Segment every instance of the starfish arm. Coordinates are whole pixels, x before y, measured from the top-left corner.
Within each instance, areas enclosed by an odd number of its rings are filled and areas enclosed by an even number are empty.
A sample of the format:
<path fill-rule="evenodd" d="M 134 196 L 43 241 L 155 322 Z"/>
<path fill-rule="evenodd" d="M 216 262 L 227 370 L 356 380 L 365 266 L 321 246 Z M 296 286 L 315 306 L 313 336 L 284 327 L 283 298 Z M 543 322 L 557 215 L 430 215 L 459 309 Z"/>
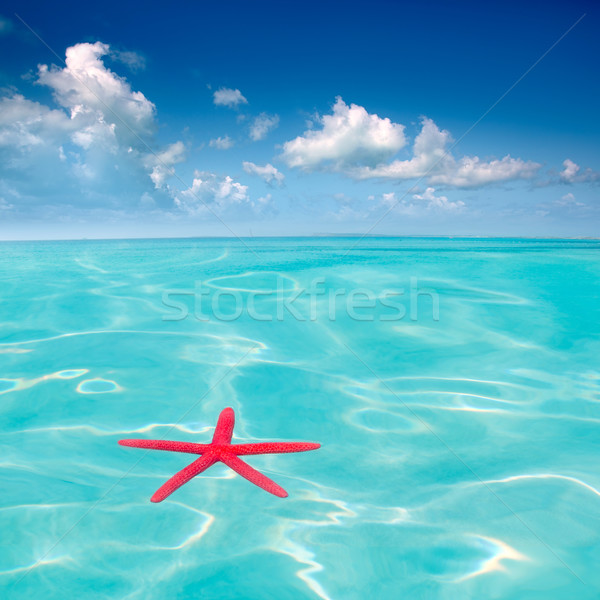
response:
<path fill-rule="evenodd" d="M 208 451 L 210 444 L 202 444 L 183 442 L 164 440 L 127 439 L 126 439 L 118 441 L 119 445 L 132 447 L 170 451 L 198 454 L 202 454 Z"/>
<path fill-rule="evenodd" d="M 173 477 L 168 480 L 155 492 L 151 498 L 151 502 L 161 502 L 171 494 L 195 476 L 205 470 L 219 460 L 214 453 L 210 452 L 199 458 L 177 473 Z"/>
<path fill-rule="evenodd" d="M 298 442 L 276 442 L 272 443 L 233 444 L 229 449 L 236 455 L 273 454 L 278 453 L 284 453 L 301 452 L 313 450 L 320 448 L 320 443 Z"/>
<path fill-rule="evenodd" d="M 252 483 L 272 494 L 279 497 L 287 497 L 288 495 L 284 489 L 273 481 L 234 455 L 228 452 L 223 452 L 219 458 L 224 463 L 237 473 Z"/>
<path fill-rule="evenodd" d="M 234 409 L 227 407 L 220 413 L 213 437 L 212 442 L 214 444 L 229 444 L 231 442 L 235 420 Z"/>

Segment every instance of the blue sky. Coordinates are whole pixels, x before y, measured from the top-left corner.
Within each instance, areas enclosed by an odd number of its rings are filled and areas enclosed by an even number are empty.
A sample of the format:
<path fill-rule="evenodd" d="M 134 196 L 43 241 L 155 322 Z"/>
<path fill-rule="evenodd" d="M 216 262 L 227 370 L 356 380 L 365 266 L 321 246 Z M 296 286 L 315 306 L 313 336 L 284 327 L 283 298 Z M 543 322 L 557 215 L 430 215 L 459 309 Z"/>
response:
<path fill-rule="evenodd" d="M 2 2 L 0 13 L 0 239 L 107 237 L 295 235 L 334 233 L 417 235 L 597 236 L 600 213 L 599 94 L 597 59 L 600 54 L 598 7 L 589 2 L 411 3 L 378 0 L 371 2 L 254 2 L 102 3 L 89 9 L 78 3 Z M 478 122 L 480 118 L 539 59 L 539 63 Z M 15 13 L 40 36 L 35 37 Z"/>

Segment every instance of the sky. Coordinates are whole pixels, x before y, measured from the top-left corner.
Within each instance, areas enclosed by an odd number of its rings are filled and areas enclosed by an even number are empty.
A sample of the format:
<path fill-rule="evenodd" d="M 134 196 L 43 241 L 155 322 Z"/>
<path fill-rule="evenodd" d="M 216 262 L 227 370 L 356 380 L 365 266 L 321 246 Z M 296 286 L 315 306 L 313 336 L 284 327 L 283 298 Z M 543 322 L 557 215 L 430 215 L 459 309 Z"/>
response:
<path fill-rule="evenodd" d="M 255 1 L 118 3 L 108 0 L 92 5 L 69 1 L 57 3 L 1 0 L 0 5 L 0 239 L 45 239 L 221 236 L 362 235 L 436 235 L 594 237 L 600 235 L 600 141 L 599 6 L 591 2 L 405 2 L 386 0 L 363 2 L 304 1 L 300 3 Z"/>

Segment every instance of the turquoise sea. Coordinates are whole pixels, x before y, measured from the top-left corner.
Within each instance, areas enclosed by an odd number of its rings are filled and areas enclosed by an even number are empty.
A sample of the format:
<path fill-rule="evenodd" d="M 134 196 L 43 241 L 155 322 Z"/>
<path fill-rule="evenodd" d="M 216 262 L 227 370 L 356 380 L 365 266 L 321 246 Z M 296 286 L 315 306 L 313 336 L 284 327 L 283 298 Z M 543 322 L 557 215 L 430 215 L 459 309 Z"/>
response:
<path fill-rule="evenodd" d="M 600 598 L 600 241 L 578 240 L 386 238 L 270 238 L 36 242 L 0 243 L 0 597 L 10 599 L 222 599 L 283 600 L 444 599 L 588 600 Z M 159 504 L 150 503 L 151 494 L 167 479 L 194 459 L 192 455 L 124 448 L 116 443 L 121 438 L 156 438 L 208 443 L 220 411 L 230 405 L 236 412 L 234 442 L 319 441 L 322 449 L 306 453 L 247 457 L 248 462 L 284 487 L 289 498 L 271 496 L 218 463 Z"/>

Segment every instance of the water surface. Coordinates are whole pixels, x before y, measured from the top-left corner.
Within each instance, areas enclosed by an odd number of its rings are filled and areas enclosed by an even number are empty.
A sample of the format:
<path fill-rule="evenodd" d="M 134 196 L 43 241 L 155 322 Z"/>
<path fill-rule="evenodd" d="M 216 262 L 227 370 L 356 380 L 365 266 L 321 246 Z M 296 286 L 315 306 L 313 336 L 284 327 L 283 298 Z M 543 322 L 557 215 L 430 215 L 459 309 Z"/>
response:
<path fill-rule="evenodd" d="M 600 245 L 599 241 L 393 238 L 305 238 L 301 239 L 87 241 L 2 243 L 0 247 L 0 474 L 0 586 L 9 598 L 216 599 L 512 598 L 545 600 L 599 597 L 600 476 L 598 458 L 600 411 Z M 217 464 L 159 505 L 148 498 L 168 478 L 191 461 L 191 456 L 118 447 L 120 437 L 141 437 L 208 442 L 220 410 L 227 405 L 236 410 L 234 441 L 305 440 L 324 444 L 314 453 L 251 457 L 247 460 L 290 492 L 287 500 L 273 497 Z"/>

